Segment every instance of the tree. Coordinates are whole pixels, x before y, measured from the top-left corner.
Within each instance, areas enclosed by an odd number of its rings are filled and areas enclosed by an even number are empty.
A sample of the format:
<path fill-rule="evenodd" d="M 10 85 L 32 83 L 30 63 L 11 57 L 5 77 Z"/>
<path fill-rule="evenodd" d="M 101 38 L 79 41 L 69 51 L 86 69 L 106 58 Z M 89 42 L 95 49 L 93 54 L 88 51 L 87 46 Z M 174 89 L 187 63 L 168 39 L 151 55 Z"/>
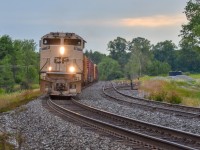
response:
<path fill-rule="evenodd" d="M 13 51 L 13 47 L 12 42 L 11 36 L 10 38 L 8 35 L 2 35 L 4 36 L 0 37 L 0 59 L 3 59 L 6 55 L 10 54 L 11 55 Z"/>
<path fill-rule="evenodd" d="M 137 54 L 133 53 L 132 53 L 130 58 L 128 62 L 125 67 L 125 71 L 127 75 L 128 79 L 133 80 L 131 79 L 135 78 L 139 77 L 141 68 L 140 60 L 138 56 L 137 58 Z"/>
<path fill-rule="evenodd" d="M 175 70 L 176 66 L 176 55 L 175 51 L 177 47 L 176 46 L 171 40 L 169 41 L 170 40 L 165 40 L 167 41 L 157 43 L 154 47 L 153 45 L 152 51 L 153 49 L 154 58 L 159 61 L 161 62 L 165 62 L 169 64 L 171 66 L 172 70 Z"/>
<path fill-rule="evenodd" d="M 178 60 L 177 62 L 179 70 L 181 70 L 185 72 L 200 72 L 200 53 L 195 49 L 194 49 L 192 44 L 190 45 L 185 41 L 186 42 L 182 42 L 181 46 L 181 50 L 179 51 Z"/>
<path fill-rule="evenodd" d="M 127 62 L 127 56 L 128 56 L 126 52 L 127 48 L 127 42 L 124 38 L 118 37 L 115 39 L 113 40 L 115 41 L 110 41 L 108 44 L 108 51 L 110 52 L 109 55 L 112 59 L 117 60 L 121 67 L 121 70 L 123 70 L 125 65 Z"/>
<path fill-rule="evenodd" d="M 21 40 L 21 45 L 22 57 L 23 63 L 25 67 L 24 70 L 24 75 L 25 75 L 23 80 L 21 81 L 25 82 L 29 83 L 29 84 L 34 82 L 35 79 L 34 78 L 30 78 L 30 76 L 34 76 L 35 75 L 35 78 L 38 79 L 38 74 L 32 74 L 34 72 L 39 72 L 39 66 L 38 55 L 35 51 L 36 47 L 36 43 L 32 40 L 23 40 L 22 42 Z M 34 69 L 32 68 L 33 66 L 34 68 Z"/>
<path fill-rule="evenodd" d="M 0 73 L 1 71 L 0 76 L 0 88 L 2 88 L 7 92 L 13 91 L 12 90 L 15 83 L 13 77 L 11 69 L 11 66 L 9 64 L 11 57 L 8 55 L 4 57 L 0 62 Z"/>
<path fill-rule="evenodd" d="M 113 58 L 106 57 L 99 63 L 98 68 L 99 72 L 99 76 L 100 80 L 111 80 L 123 77 L 123 75 L 121 71 L 120 70 L 120 66 L 117 61 L 112 59 Z"/>
<path fill-rule="evenodd" d="M 178 65 L 179 63 L 179 68 L 184 71 L 196 72 L 200 72 L 200 48 L 200 1 L 198 0 L 190 0 L 187 4 L 184 12 L 188 21 L 188 23 L 182 26 L 181 34 L 182 38 L 180 42 L 181 49 L 179 54 Z"/>
<path fill-rule="evenodd" d="M 189 43 L 187 44 L 192 45 L 193 45 L 193 48 L 200 50 L 200 1 L 198 0 L 189 0 L 191 1 L 187 2 L 187 6 L 185 8 L 185 14 L 188 21 L 188 23 L 184 25 L 182 25 L 181 35 L 182 37 L 181 44 Z"/>
<path fill-rule="evenodd" d="M 128 49 L 135 57 L 139 61 L 137 61 L 139 65 L 139 76 L 143 75 L 142 74 L 147 72 L 147 67 L 149 63 L 151 60 L 152 56 L 150 50 L 151 50 L 151 46 L 150 41 L 144 38 L 138 37 L 136 38 L 132 38 L 134 39 L 130 42 L 129 43 Z"/>
<path fill-rule="evenodd" d="M 93 63 L 98 64 L 99 64 L 104 57 L 106 57 L 106 55 L 101 53 L 97 51 L 92 52 L 92 50 L 88 51 L 87 49 L 85 52 L 85 55 L 93 61 Z"/>
<path fill-rule="evenodd" d="M 171 69 L 170 65 L 166 62 L 161 62 L 157 60 L 154 60 L 149 64 L 148 69 L 148 74 L 152 76 L 160 75 L 163 74 L 167 74 Z"/>
<path fill-rule="evenodd" d="M 38 82 L 39 62 L 39 55 L 36 51 L 35 53 L 36 46 L 35 42 L 32 40 L 13 40 L 7 35 L 3 35 L 5 36 L 0 37 L 0 72 L 1 70 L 0 79 L 0 88 L 4 88 L 7 92 L 12 91 L 15 84 L 18 84 L 27 83 L 27 85 L 32 83 L 36 83 Z"/>
<path fill-rule="evenodd" d="M 138 78 L 140 76 L 141 68 L 141 63 L 139 57 L 137 57 L 137 54 L 133 53 L 131 53 L 131 57 L 130 57 L 128 62 L 125 67 L 125 71 L 128 79 L 130 80 L 131 84 L 131 88 L 133 91 L 133 80 L 134 78 Z"/>

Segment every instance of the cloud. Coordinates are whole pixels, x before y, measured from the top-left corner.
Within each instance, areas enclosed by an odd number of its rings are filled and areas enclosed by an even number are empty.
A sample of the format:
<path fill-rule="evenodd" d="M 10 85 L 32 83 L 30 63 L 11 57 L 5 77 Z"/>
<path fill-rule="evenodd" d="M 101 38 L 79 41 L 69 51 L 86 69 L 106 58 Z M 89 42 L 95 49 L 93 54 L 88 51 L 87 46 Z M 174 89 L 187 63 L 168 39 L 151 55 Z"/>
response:
<path fill-rule="evenodd" d="M 119 23 L 121 26 L 134 27 L 142 26 L 145 27 L 155 27 L 172 26 L 179 26 L 184 23 L 186 22 L 186 18 L 183 14 L 181 15 L 170 15 L 172 16 L 159 15 L 147 17 L 131 18 L 125 18 L 120 20 Z"/>
<path fill-rule="evenodd" d="M 110 27 L 145 27 L 149 28 L 160 27 L 181 26 L 183 24 L 187 22 L 186 18 L 184 14 L 175 14 L 173 15 L 159 15 L 143 17 L 125 18 L 121 18 L 103 19 L 97 19 L 93 18 L 81 20 L 74 20 L 62 23 L 66 25 L 68 24 L 75 25 L 81 26 L 80 25 L 84 26 L 88 26 Z"/>
<path fill-rule="evenodd" d="M 123 18 L 98 18 L 76 19 L 58 18 L 54 19 L 50 18 L 40 19 L 24 19 L 19 21 L 18 23 L 20 24 L 24 24 L 42 26 L 40 25 L 46 26 L 48 25 L 60 27 L 81 27 L 79 26 L 86 27 L 94 27 L 92 28 L 98 27 L 102 28 L 103 27 L 109 27 L 113 28 L 114 27 L 116 28 L 121 27 L 125 28 L 130 27 L 144 27 L 148 28 L 163 27 L 167 27 L 180 26 L 185 23 L 187 22 L 186 18 L 184 14 L 175 14 L 173 15 L 163 15 L 147 16 L 143 17 Z M 13 22 L 14 21 L 10 20 L 6 22 L 12 24 Z"/>

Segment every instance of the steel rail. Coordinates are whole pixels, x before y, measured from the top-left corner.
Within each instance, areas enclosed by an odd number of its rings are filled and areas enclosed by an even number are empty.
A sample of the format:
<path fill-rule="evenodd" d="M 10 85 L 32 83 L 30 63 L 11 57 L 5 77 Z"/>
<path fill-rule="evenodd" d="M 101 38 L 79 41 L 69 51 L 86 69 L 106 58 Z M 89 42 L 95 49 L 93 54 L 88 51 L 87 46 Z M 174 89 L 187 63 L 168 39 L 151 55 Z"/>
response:
<path fill-rule="evenodd" d="M 179 104 L 171 104 L 166 102 L 162 102 L 154 101 L 147 99 L 135 96 L 131 96 L 123 93 L 124 92 L 120 92 L 117 88 L 117 86 L 116 88 L 112 82 L 112 84 L 113 88 L 120 94 L 130 98 L 146 102 L 148 103 L 149 102 L 159 105 L 162 105 L 168 107 L 172 107 L 177 108 L 183 110 L 185 110 L 189 112 L 196 113 L 196 116 L 200 116 L 200 108 L 188 106 L 186 106 Z"/>
<path fill-rule="evenodd" d="M 165 139 L 172 140 L 170 141 L 176 140 L 177 144 L 179 141 L 180 143 L 182 142 L 186 143 L 189 145 L 195 145 L 200 148 L 200 135 L 190 133 L 179 130 L 177 130 L 170 128 L 145 122 L 134 119 L 132 119 L 125 117 L 120 116 L 109 112 L 92 107 L 81 103 L 76 100 L 73 99 L 73 103 L 83 108 L 106 117 L 114 119 L 124 123 L 124 124 L 133 126 L 137 128 L 137 130 L 140 129 L 145 130 L 151 133 L 158 133 L 158 135 Z M 191 143 L 189 144 L 187 143 Z"/>
<path fill-rule="evenodd" d="M 123 104 L 131 106 L 137 106 L 141 108 L 145 108 L 147 110 L 155 111 L 159 111 L 171 114 L 176 114 L 174 115 L 182 116 L 186 117 L 191 118 L 199 117 L 200 115 L 199 113 L 190 112 L 186 111 L 182 111 L 182 109 L 177 110 L 177 105 L 174 106 L 176 106 L 175 109 L 172 109 L 172 107 L 175 105 L 171 104 L 165 103 L 149 100 L 142 98 L 130 96 L 118 91 L 116 88 L 117 87 L 111 86 L 113 87 L 103 87 L 103 92 L 106 96 L 116 100 L 117 101 Z M 109 90 L 107 89 L 114 89 L 114 91 L 123 96 L 131 98 L 134 101 L 123 100 L 120 98 L 116 98 L 116 97 L 105 92 L 105 90 Z M 182 107 L 181 105 L 180 109 Z M 167 105 L 168 107 L 165 106 Z M 169 106 L 170 108 L 168 108 Z"/>
<path fill-rule="evenodd" d="M 151 136 L 141 133 L 137 132 L 121 127 L 95 119 L 70 110 L 63 107 L 57 104 L 50 100 L 48 100 L 48 105 L 60 113 L 61 113 L 64 115 L 68 114 L 67 115 L 74 118 L 74 117 L 83 123 L 88 125 L 99 130 L 101 130 L 112 135 L 114 135 L 121 138 L 127 139 L 130 141 L 132 141 L 139 140 L 135 143 L 146 143 L 150 149 L 154 149 L 156 147 L 154 146 L 160 147 L 164 149 L 196 149 L 190 147 L 173 142 L 168 141 L 166 140 Z"/>

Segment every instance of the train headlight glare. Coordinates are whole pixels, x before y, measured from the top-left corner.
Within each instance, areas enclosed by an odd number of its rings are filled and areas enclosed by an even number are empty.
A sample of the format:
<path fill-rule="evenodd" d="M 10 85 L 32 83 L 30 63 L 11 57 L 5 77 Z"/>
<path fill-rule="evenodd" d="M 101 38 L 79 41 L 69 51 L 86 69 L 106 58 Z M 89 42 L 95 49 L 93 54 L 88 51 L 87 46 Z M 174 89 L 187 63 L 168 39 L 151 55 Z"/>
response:
<path fill-rule="evenodd" d="M 48 69 L 50 72 L 52 69 L 52 67 L 50 65 Z"/>
<path fill-rule="evenodd" d="M 69 69 L 70 72 L 73 73 L 75 72 L 75 68 L 72 66 L 70 66 Z"/>
<path fill-rule="evenodd" d="M 64 47 L 60 47 L 60 54 L 63 55 L 65 51 L 65 48 Z"/>

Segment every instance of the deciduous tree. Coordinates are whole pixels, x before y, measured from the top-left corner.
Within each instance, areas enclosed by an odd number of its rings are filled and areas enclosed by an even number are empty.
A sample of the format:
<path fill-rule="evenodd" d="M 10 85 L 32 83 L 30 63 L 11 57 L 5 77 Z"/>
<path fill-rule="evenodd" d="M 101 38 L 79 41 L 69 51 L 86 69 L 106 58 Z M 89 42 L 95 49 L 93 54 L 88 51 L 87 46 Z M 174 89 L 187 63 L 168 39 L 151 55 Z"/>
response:
<path fill-rule="evenodd" d="M 151 60 L 152 56 L 150 51 L 151 49 L 151 45 L 149 40 L 148 40 L 144 38 L 138 37 L 137 38 L 133 38 L 133 40 L 129 43 L 129 47 L 128 50 L 133 54 L 135 58 L 137 58 L 138 62 L 137 60 L 140 69 L 139 72 L 139 76 L 141 76 L 143 74 L 147 72 L 147 67 L 148 65 Z"/>
<path fill-rule="evenodd" d="M 121 66 L 121 70 L 123 70 L 125 65 L 127 62 L 127 56 L 128 56 L 126 52 L 127 48 L 127 42 L 124 38 L 118 37 L 112 41 L 111 40 L 108 44 L 108 51 L 110 52 L 109 54 L 111 58 L 119 62 L 120 66 Z"/>
<path fill-rule="evenodd" d="M 171 41 L 167 40 L 165 41 L 157 43 L 155 46 L 154 45 L 152 49 L 154 56 L 155 59 L 161 62 L 165 62 L 169 64 L 171 66 L 172 70 L 175 70 L 176 68 L 176 55 L 175 51 L 177 48 L 175 44 L 170 40 Z"/>
<path fill-rule="evenodd" d="M 184 25 L 182 25 L 181 35 L 182 37 L 181 44 L 185 44 L 184 40 L 185 41 L 190 45 L 193 45 L 194 48 L 200 50 L 200 1 L 198 0 L 189 0 L 191 1 L 187 2 L 187 6 L 185 8 L 185 14 L 188 21 L 188 23 Z"/>

